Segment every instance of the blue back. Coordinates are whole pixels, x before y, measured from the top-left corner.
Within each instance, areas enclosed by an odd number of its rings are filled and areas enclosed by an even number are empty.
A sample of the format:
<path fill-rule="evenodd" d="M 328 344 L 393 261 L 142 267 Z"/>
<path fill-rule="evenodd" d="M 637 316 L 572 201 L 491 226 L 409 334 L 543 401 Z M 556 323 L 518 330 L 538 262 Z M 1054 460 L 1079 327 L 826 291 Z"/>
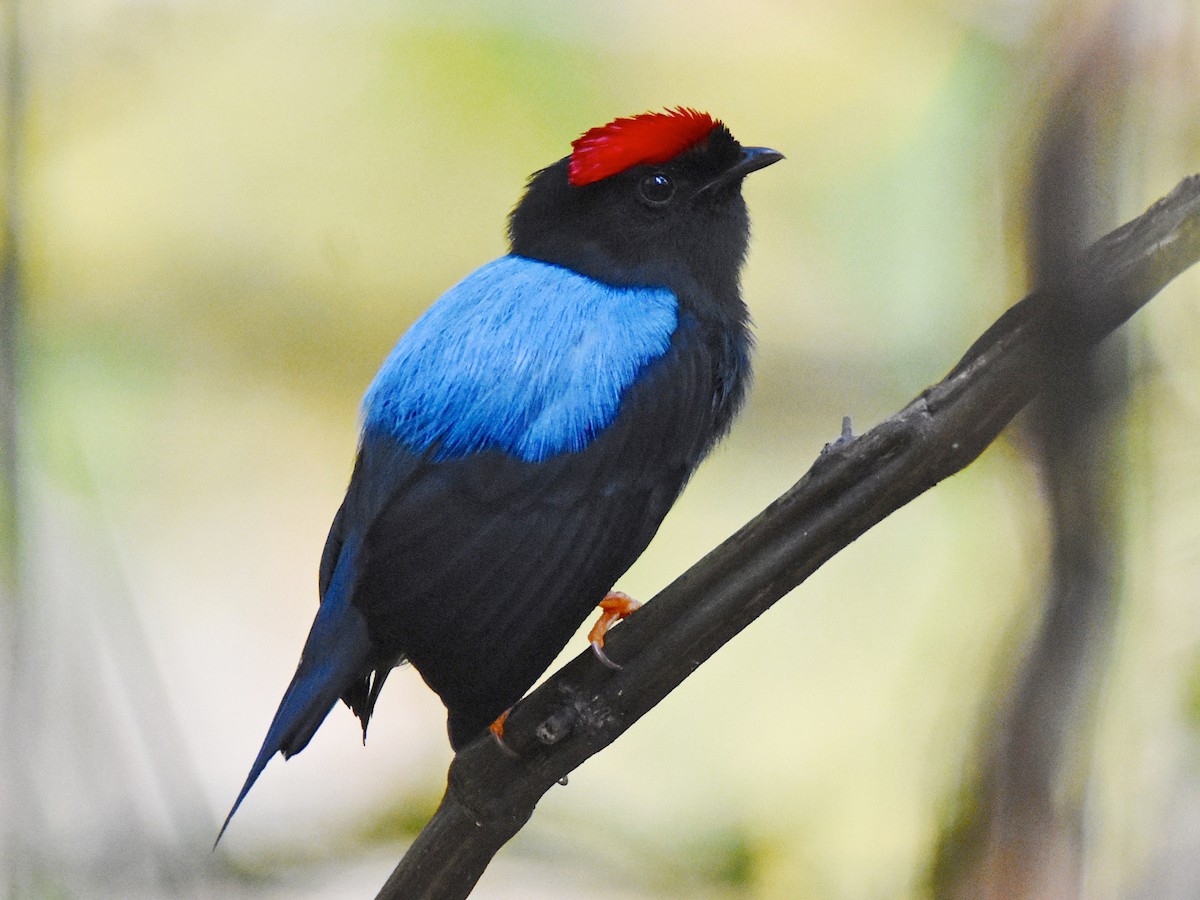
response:
<path fill-rule="evenodd" d="M 666 353 L 678 320 L 677 298 L 666 288 L 609 286 L 564 268 L 510 254 L 481 267 L 444 294 L 399 341 L 378 372 L 363 400 L 364 429 L 382 431 L 418 452 L 435 447 L 438 459 L 459 457 L 485 449 L 497 449 L 531 462 L 583 448 L 616 417 L 622 394 L 646 364 Z"/>

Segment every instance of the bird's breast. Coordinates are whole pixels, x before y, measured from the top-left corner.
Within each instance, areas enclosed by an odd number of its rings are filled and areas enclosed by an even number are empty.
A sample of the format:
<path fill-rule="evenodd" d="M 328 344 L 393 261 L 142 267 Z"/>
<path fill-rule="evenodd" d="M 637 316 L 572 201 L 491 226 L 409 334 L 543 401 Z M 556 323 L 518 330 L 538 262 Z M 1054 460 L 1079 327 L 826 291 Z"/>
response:
<path fill-rule="evenodd" d="M 583 448 L 616 419 L 626 392 L 648 366 L 668 353 L 679 322 L 678 300 L 669 289 L 652 287 L 613 287 L 558 266 L 510 255 L 482 267 L 443 295 L 398 342 L 368 390 L 363 403 L 364 428 L 390 435 L 416 452 L 433 451 L 438 458 L 449 459 L 496 449 L 532 463 Z"/>

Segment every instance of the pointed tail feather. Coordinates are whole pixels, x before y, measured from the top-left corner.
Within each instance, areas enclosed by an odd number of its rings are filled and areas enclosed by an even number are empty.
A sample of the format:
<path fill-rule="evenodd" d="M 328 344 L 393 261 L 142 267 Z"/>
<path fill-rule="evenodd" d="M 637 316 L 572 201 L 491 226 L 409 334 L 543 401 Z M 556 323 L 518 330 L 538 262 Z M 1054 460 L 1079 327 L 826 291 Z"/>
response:
<path fill-rule="evenodd" d="M 377 652 L 370 641 L 365 620 L 361 613 L 347 602 L 328 597 L 321 606 L 305 645 L 298 668 L 282 700 L 247 778 L 214 843 L 215 849 L 235 813 L 271 758 L 278 752 L 289 758 L 304 748 L 342 694 L 369 675 Z"/>
<path fill-rule="evenodd" d="M 215 850 L 229 825 L 231 820 L 251 788 L 261 774 L 270 758 L 280 749 L 271 739 L 270 732 L 275 730 L 275 723 L 279 721 L 279 717 L 282 710 L 282 705 L 278 712 L 266 739 L 255 760 L 248 776 L 224 822 L 213 844 L 213 849 Z"/>

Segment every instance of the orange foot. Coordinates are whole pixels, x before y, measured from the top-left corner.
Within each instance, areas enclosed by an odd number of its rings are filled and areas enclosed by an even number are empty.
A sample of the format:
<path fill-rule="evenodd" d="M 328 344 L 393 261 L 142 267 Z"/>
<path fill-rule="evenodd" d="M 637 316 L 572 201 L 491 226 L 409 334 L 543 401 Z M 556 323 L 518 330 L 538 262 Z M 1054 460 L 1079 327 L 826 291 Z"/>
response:
<path fill-rule="evenodd" d="M 612 591 L 598 604 L 602 612 L 599 619 L 587 636 L 595 656 L 602 664 L 611 669 L 618 670 L 622 668 L 605 654 L 603 648 L 605 636 L 609 629 L 617 622 L 627 617 L 640 608 L 641 604 L 624 593 Z"/>
<path fill-rule="evenodd" d="M 505 722 L 508 716 L 511 711 L 511 707 L 506 710 L 489 726 L 489 730 L 500 749 L 508 755 L 516 758 L 519 754 L 507 745 L 503 739 Z"/>

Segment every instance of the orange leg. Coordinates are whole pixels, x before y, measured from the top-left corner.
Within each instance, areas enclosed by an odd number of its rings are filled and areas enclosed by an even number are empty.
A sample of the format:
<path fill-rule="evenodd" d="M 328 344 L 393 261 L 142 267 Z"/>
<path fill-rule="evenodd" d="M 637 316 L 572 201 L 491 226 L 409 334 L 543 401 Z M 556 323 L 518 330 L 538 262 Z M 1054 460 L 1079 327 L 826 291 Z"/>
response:
<path fill-rule="evenodd" d="M 640 608 L 641 604 L 624 593 L 612 591 L 599 604 L 601 616 L 589 633 L 588 638 L 593 651 L 599 661 L 610 669 L 618 670 L 622 667 L 608 658 L 603 649 L 605 635 L 615 623 L 627 617 Z"/>
<path fill-rule="evenodd" d="M 499 747 L 508 755 L 514 757 L 519 755 L 505 743 L 503 738 L 505 721 L 511 711 L 511 707 L 506 710 L 489 726 L 489 730 Z"/>
<path fill-rule="evenodd" d="M 612 591 L 608 593 L 599 605 L 602 614 L 587 636 L 592 649 L 598 660 L 607 667 L 618 671 L 622 666 L 612 661 L 604 652 L 603 647 L 606 633 L 617 622 L 627 617 L 640 608 L 641 604 L 624 593 Z M 518 756 L 503 740 L 506 719 L 512 708 L 502 713 L 489 727 L 492 736 L 501 749 L 510 756 Z"/>

